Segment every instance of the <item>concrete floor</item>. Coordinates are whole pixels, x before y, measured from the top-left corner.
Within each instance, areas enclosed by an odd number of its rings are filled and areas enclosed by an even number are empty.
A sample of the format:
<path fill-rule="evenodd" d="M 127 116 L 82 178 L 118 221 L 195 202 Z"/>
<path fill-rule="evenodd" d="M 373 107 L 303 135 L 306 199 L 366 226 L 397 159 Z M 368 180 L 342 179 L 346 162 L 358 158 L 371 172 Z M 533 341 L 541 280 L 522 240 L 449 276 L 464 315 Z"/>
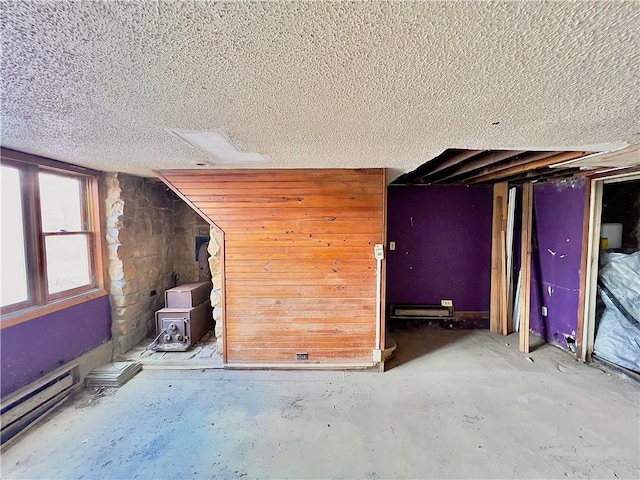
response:
<path fill-rule="evenodd" d="M 2 454 L 2 478 L 51 479 L 278 478 L 639 478 L 640 389 L 637 384 L 579 363 L 560 350 L 545 344 L 529 355 L 533 362 L 518 353 L 516 336 L 502 337 L 483 331 L 452 331 L 420 329 L 393 332 L 399 346 L 393 368 L 385 374 L 370 372 L 310 371 L 144 370 L 119 390 L 99 394 L 87 392 L 26 435 Z"/>
<path fill-rule="evenodd" d="M 222 355 L 217 353 L 216 339 L 212 330 L 199 339 L 201 340 L 193 346 L 187 351 L 183 352 L 175 351 L 166 352 L 160 351 L 154 351 L 148 348 L 154 339 L 146 339 L 136 346 L 127 352 L 118 356 L 115 361 L 129 361 L 140 362 L 145 369 L 191 369 L 214 368 L 223 368 Z"/>

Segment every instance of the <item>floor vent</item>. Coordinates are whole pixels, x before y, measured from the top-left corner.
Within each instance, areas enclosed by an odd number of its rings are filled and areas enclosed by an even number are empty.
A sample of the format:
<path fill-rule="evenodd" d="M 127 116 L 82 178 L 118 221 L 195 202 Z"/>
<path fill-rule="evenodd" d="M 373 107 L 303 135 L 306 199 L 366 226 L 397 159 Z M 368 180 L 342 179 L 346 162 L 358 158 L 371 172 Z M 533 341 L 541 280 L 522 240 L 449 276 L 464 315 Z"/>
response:
<path fill-rule="evenodd" d="M 0 410 L 0 419 L 1 429 L 0 440 L 3 445 L 61 403 L 71 394 L 73 386 L 79 384 L 79 365 L 73 364 L 61 368 L 23 389 L 2 400 Z"/>

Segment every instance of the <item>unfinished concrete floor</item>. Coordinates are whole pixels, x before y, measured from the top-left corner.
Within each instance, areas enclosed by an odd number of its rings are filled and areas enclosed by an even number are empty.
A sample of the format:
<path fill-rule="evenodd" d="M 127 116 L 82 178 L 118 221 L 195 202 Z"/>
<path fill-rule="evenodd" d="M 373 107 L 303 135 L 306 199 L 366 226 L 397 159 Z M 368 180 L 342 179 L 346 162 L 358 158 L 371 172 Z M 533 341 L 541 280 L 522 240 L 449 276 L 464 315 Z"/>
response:
<path fill-rule="evenodd" d="M 160 351 L 154 351 L 148 347 L 154 339 L 146 339 L 136 346 L 127 352 L 118 356 L 115 361 L 127 361 L 140 362 L 145 369 L 191 369 L 214 368 L 223 368 L 222 355 L 217 353 L 216 339 L 212 330 L 201 338 L 201 340 L 185 352 L 175 351 L 166 352 Z"/>
<path fill-rule="evenodd" d="M 372 372 L 309 371 L 145 370 L 111 396 L 86 393 L 20 439 L 2 455 L 2 478 L 59 479 L 268 478 L 639 478 L 639 388 L 636 384 L 579 363 L 555 347 L 544 345 L 531 354 L 532 362 L 517 352 L 517 338 L 492 335 L 485 331 L 452 331 L 420 329 L 393 332 L 398 345 L 396 366 L 384 374 Z"/>

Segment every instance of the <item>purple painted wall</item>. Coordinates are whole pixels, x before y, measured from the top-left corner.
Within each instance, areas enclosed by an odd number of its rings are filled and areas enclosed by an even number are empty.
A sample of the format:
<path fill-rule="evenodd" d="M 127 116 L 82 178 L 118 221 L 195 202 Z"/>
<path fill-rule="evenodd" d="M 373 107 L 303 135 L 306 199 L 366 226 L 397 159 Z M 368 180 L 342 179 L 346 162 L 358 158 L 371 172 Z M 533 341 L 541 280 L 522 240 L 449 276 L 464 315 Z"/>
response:
<path fill-rule="evenodd" d="M 104 296 L 93 300 L 1 330 L 0 335 L 1 397 L 5 396 L 45 375 L 105 342 L 111 338 L 111 315 L 108 297 Z"/>
<path fill-rule="evenodd" d="M 461 186 L 435 185 L 415 187 L 388 187 L 388 240 L 396 242 L 396 251 L 387 250 L 387 287 L 386 296 L 388 304 L 439 304 L 441 299 L 453 299 L 457 311 L 488 311 L 490 302 L 491 240 L 492 208 L 492 186 Z"/>
<path fill-rule="evenodd" d="M 566 334 L 575 339 L 577 327 L 580 283 L 579 274 L 581 262 L 586 186 L 584 180 L 575 182 L 545 183 L 535 185 L 534 189 L 535 241 L 532 256 L 532 279 L 530 329 L 550 342 L 567 349 Z M 542 317 L 541 306 L 547 306 L 547 317 Z"/>

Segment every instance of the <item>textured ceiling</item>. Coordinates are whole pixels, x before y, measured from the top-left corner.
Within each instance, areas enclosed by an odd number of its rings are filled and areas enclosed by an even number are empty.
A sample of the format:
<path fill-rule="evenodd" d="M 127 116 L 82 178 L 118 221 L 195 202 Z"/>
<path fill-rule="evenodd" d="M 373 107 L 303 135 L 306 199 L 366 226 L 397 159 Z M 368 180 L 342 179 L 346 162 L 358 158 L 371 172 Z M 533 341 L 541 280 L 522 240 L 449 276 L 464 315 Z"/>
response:
<path fill-rule="evenodd" d="M 394 173 L 411 170 L 448 148 L 600 151 L 640 142 L 640 2 L 427 2 L 411 3 L 171 2 L 2 1 L 2 146 L 95 168 L 151 176 L 151 169 L 191 168 L 208 157 L 167 131 L 170 129 L 222 131 L 241 151 L 261 153 L 271 160 L 256 168 L 338 167 L 391 167 Z"/>

